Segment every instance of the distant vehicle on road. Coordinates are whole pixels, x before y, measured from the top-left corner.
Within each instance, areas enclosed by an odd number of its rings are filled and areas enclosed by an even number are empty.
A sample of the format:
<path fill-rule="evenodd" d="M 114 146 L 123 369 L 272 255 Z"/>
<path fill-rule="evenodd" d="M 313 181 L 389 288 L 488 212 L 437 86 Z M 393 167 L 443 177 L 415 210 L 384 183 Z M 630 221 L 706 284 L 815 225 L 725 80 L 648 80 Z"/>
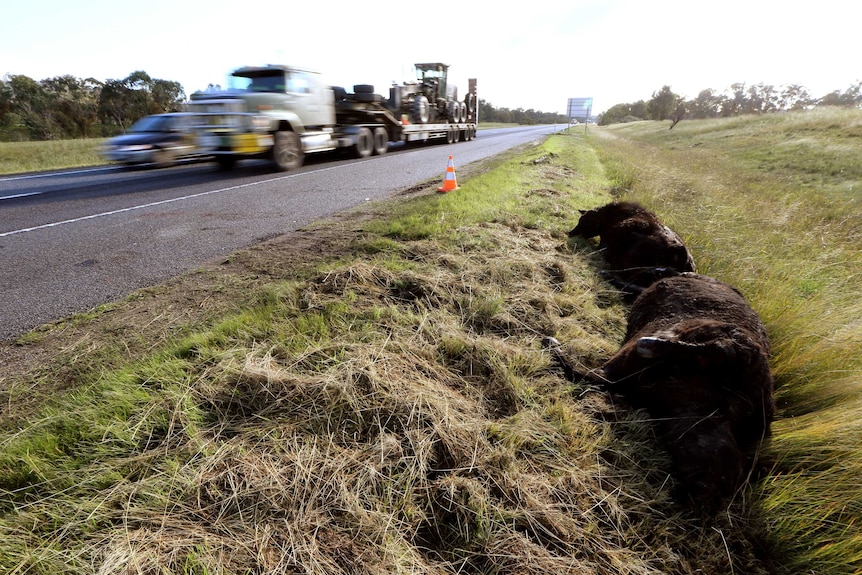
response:
<path fill-rule="evenodd" d="M 174 164 L 179 160 L 199 157 L 204 154 L 197 144 L 197 138 L 190 128 L 190 114 L 177 112 L 151 115 L 145 116 L 133 124 L 126 133 L 109 139 L 102 151 L 103 156 L 109 160 L 129 165 L 151 164 L 156 167 L 166 167 Z"/>

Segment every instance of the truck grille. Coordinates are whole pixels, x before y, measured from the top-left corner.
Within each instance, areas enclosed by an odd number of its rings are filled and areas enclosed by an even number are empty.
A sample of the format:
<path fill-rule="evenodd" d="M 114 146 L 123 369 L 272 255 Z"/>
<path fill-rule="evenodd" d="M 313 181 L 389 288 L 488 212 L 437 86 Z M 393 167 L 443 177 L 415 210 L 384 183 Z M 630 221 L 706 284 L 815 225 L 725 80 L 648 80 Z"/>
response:
<path fill-rule="evenodd" d="M 192 127 L 198 130 L 223 132 L 228 131 L 244 131 L 249 129 L 251 117 L 248 113 L 244 102 L 240 100 L 205 100 L 187 103 L 187 110 L 194 115 L 192 119 Z"/>

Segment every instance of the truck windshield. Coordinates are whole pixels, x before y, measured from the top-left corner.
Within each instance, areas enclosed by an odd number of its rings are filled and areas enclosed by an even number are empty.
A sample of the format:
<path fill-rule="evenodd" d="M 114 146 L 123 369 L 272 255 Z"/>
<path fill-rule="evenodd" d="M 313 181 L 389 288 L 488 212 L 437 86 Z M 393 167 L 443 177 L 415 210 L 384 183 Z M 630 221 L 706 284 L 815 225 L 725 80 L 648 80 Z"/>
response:
<path fill-rule="evenodd" d="M 285 77 L 283 73 L 268 75 L 261 75 L 252 77 L 240 76 L 231 76 L 231 88 L 235 90 L 245 90 L 259 92 L 277 92 L 284 93 L 287 87 Z"/>

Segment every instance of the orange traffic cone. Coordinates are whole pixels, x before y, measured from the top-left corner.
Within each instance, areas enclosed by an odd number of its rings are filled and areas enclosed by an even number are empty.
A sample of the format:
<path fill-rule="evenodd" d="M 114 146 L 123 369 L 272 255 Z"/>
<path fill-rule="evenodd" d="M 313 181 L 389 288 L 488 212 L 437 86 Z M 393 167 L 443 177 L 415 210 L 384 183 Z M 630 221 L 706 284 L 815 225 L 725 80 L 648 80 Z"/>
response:
<path fill-rule="evenodd" d="M 445 178 L 442 187 L 438 187 L 438 192 L 442 192 L 444 193 L 458 189 L 455 172 L 453 156 L 450 154 L 448 161 Z"/>

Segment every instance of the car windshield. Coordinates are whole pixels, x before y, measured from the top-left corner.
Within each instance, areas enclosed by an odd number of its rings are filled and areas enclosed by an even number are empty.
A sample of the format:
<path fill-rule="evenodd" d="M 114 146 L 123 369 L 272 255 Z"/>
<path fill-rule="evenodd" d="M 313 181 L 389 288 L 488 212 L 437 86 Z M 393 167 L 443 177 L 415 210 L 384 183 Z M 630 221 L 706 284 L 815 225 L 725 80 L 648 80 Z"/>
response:
<path fill-rule="evenodd" d="M 131 132 L 158 132 L 169 131 L 171 127 L 171 117 L 158 115 L 145 116 L 133 124 L 129 130 Z"/>

